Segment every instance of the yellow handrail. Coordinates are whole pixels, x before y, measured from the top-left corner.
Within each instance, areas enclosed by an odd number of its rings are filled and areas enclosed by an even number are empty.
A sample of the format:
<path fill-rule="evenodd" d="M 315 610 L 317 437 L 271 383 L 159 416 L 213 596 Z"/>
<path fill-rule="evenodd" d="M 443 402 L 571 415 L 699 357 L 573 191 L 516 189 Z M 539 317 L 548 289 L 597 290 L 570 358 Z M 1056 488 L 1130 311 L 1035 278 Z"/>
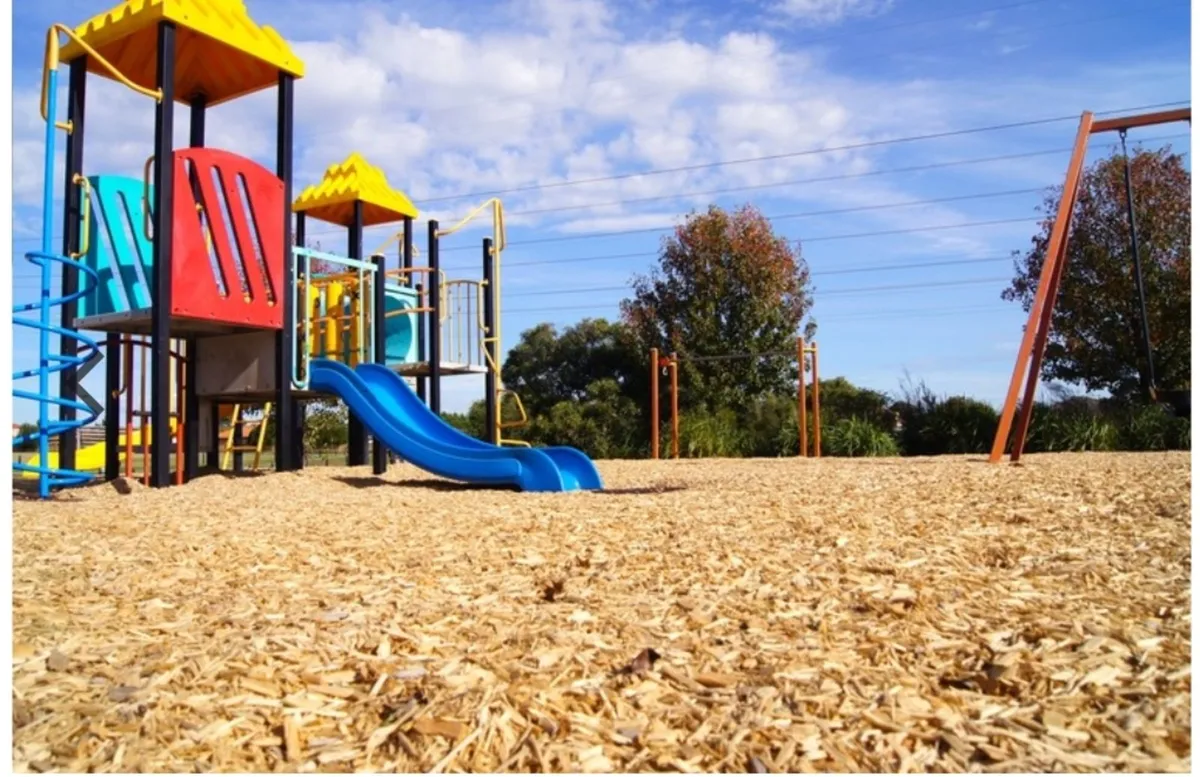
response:
<path fill-rule="evenodd" d="M 151 184 L 151 171 L 152 167 L 155 163 L 155 156 L 151 155 L 147 159 L 144 165 L 143 174 L 143 192 L 142 196 L 143 208 L 143 228 L 144 234 L 147 240 L 153 240 L 153 236 L 151 233 L 152 218 L 151 209 L 152 208 L 149 195 Z"/>
<path fill-rule="evenodd" d="M 73 177 L 73 183 L 80 186 L 82 190 L 81 195 L 82 200 L 81 207 L 81 214 L 82 226 L 79 251 L 69 254 L 70 259 L 78 259 L 83 257 L 88 253 L 90 246 L 91 189 L 88 179 L 81 174 L 77 173 Z"/>
<path fill-rule="evenodd" d="M 381 254 L 394 243 L 402 239 L 404 234 L 403 231 L 398 231 L 391 236 L 383 243 L 373 250 L 367 255 L 371 256 Z M 419 248 L 414 244 L 412 247 L 412 253 L 414 257 L 419 255 Z"/>
<path fill-rule="evenodd" d="M 448 236 L 461 229 L 491 205 L 493 220 L 492 255 L 494 259 L 493 268 L 493 283 L 489 290 L 493 297 L 493 307 L 495 323 L 494 332 L 490 332 L 484 326 L 481 346 L 486 360 L 495 375 L 497 388 L 497 406 L 496 435 L 500 444 L 526 444 L 520 441 L 506 441 L 499 437 L 500 429 L 520 426 L 528 422 L 525 412 L 516 394 L 503 388 L 500 368 L 488 351 L 487 345 L 494 342 L 499 350 L 502 341 L 501 324 L 502 318 L 501 285 L 500 279 L 502 275 L 501 261 L 502 253 L 506 246 L 506 234 L 502 203 L 499 198 L 490 198 L 470 212 L 454 226 L 437 231 L 438 237 Z M 500 422 L 500 401 L 506 393 L 511 395 L 517 400 L 522 416 L 521 421 L 505 425 Z"/>
<path fill-rule="evenodd" d="M 151 90 L 134 83 L 92 47 L 80 38 L 72 29 L 61 23 L 54 23 L 48 30 L 41 89 L 41 116 L 46 121 L 52 120 L 48 114 L 49 104 L 49 73 L 58 68 L 60 61 L 60 45 L 57 33 L 64 34 L 78 45 L 94 60 L 107 70 L 119 82 L 136 92 L 160 102 L 164 98 L 161 89 Z M 74 131 L 71 122 L 55 122 L 56 126 L 68 132 Z"/>

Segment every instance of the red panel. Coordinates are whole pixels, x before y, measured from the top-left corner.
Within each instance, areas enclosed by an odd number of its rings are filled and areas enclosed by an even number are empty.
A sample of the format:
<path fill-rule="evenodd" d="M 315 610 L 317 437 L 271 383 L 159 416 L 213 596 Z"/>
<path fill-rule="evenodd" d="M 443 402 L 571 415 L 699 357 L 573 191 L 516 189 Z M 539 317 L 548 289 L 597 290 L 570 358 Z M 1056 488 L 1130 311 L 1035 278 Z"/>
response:
<path fill-rule="evenodd" d="M 172 313 L 179 316 L 259 328 L 282 329 L 282 297 L 285 217 L 282 181 L 270 171 L 251 160 L 221 149 L 189 148 L 175 151 L 174 214 L 172 254 Z M 224 295 L 214 275 L 209 249 L 196 205 L 201 204 L 212 232 L 212 243 L 227 287 Z M 194 190 L 187 163 L 195 168 L 199 191 Z M 245 202 L 237 182 L 241 175 L 249 202 Z M 214 186 L 214 170 L 222 185 Z M 261 240 L 261 265 L 256 249 Z M 239 269 L 244 267 L 244 280 L 239 279 Z M 262 285 L 265 266 L 266 288 Z"/>

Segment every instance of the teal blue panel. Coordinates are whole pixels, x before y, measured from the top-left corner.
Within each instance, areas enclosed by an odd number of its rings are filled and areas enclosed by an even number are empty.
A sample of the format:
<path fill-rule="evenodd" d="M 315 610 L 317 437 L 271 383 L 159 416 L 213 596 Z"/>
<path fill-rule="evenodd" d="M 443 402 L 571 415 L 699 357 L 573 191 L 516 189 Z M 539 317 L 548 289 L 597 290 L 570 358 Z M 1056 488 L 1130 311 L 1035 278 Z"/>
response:
<path fill-rule="evenodd" d="M 144 181 L 130 177 L 101 175 L 88 177 L 93 193 L 93 204 L 89 226 L 90 232 L 89 250 L 83 261 L 99 276 L 99 283 L 94 291 L 80 300 L 78 316 L 88 316 L 150 309 L 152 296 L 142 278 L 152 279 L 153 244 L 144 234 Z M 139 265 L 142 269 L 142 277 L 137 273 Z"/>
<path fill-rule="evenodd" d="M 386 364 L 391 365 L 414 362 L 417 360 L 417 345 L 416 330 L 418 314 L 392 316 L 385 321 L 385 342 Z M 415 289 L 388 285 L 385 289 L 386 312 L 418 308 L 418 298 Z"/>

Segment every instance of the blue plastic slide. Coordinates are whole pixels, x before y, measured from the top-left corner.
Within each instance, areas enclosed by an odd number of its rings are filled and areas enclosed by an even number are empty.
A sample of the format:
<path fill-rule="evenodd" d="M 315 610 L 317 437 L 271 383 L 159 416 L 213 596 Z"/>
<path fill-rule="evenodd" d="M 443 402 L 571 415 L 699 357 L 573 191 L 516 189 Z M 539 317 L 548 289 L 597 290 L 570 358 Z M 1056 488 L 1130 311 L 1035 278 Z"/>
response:
<path fill-rule="evenodd" d="M 504 448 L 474 439 L 451 426 L 425 406 L 403 379 L 382 365 L 364 364 L 353 370 L 340 362 L 315 358 L 309 365 L 309 385 L 312 390 L 339 396 L 376 439 L 405 460 L 435 475 L 467 483 L 516 486 L 524 491 L 554 492 L 576 490 L 599 490 L 604 486 L 594 464 L 582 451 L 564 447 L 538 448 Z"/>

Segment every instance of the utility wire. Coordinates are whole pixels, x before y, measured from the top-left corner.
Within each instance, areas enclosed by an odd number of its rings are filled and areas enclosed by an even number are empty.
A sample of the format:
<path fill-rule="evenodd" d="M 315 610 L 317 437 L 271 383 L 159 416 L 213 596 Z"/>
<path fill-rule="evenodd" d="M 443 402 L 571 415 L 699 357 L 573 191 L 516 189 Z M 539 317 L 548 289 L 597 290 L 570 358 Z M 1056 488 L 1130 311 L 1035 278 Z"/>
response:
<path fill-rule="evenodd" d="M 897 285 L 891 285 L 819 291 L 820 295 L 839 294 L 850 294 L 855 293 L 914 288 L 923 288 L 950 285 L 966 285 L 1003 280 L 1010 280 L 1007 278 L 988 278 L 943 282 L 931 282 Z M 624 284 L 608 286 L 584 287 L 565 289 L 543 290 L 508 294 L 507 297 L 528 296 L 544 296 L 631 290 L 634 284 Z"/>
<path fill-rule="evenodd" d="M 722 195 L 740 192 L 781 188 L 802 184 L 831 182 L 902 173 L 919 172 L 972 165 L 1031 158 L 1072 152 L 1072 146 L 1054 149 L 974 158 L 893 168 L 886 168 L 864 172 L 814 177 L 772 183 L 748 185 L 718 189 L 685 191 L 662 195 L 527 210 L 507 211 L 506 216 L 525 216 L 602 208 L 705 196 Z M 1189 138 L 1190 134 L 1183 133 L 1142 139 L 1142 143 Z"/>
<path fill-rule="evenodd" d="M 843 39 L 874 35 L 878 33 L 942 22 L 1036 5 L 1042 5 L 1051 0 L 1021 0 L 983 8 L 979 8 L 955 14 L 944 14 L 864 29 L 859 29 L 790 42 L 795 47 L 810 46 Z M 502 105 L 514 100 L 561 92 L 559 87 L 552 89 L 541 88 L 514 93 L 507 93 L 499 97 L 422 110 L 425 117 L 470 110 L 481 112 L 488 106 Z M 646 75 L 643 71 L 633 71 L 585 81 L 579 88 L 584 89 L 601 84 L 619 82 Z M 305 137 L 320 137 L 315 133 Z"/>
<path fill-rule="evenodd" d="M 1025 158 L 1070 152 L 1071 148 L 1067 148 L 958 160 L 832 176 L 824 176 L 773 183 L 742 186 L 723 189 L 680 192 L 652 197 L 627 199 L 586 205 L 566 206 L 558 208 L 510 212 L 506 215 L 533 215 L 543 213 L 641 203 L 654 201 L 679 199 L 694 196 L 714 195 L 745 191 L 785 187 L 799 184 L 828 182 L 890 174 L 917 172 Z M 341 228 L 307 233 L 309 238 L 346 235 L 346 231 Z M 1141 142 L 1156 142 L 1184 138 L 1190 138 L 1190 134 L 1184 133 L 1145 138 Z M 1143 106 L 1143 108 L 1131 108 L 1096 113 L 1100 115 L 1120 113 L 1162 106 Z M 477 247 L 443 246 L 442 253 L 466 250 L 477 250 Z M 40 238 L 29 237 L 14 241 L 14 245 L 40 243 Z M 819 149 L 810 153 L 832 153 L 840 149 L 836 148 Z M 912 138 L 893 141 L 876 141 L 880 145 L 892 142 L 903 142 Z M 1034 120 L 1033 123 L 1043 123 L 1060 119 Z M 1161 104 L 1171 106 L 1184 104 L 1188 101 Z M 1100 145 L 1117 145 L 1111 141 L 1101 141 Z M 54 237 L 55 243 L 62 240 L 61 234 Z M 962 132 L 974 132 L 983 130 L 966 130 Z M 531 241 L 521 241 L 527 245 Z"/>
<path fill-rule="evenodd" d="M 859 142 L 821 148 L 813 148 L 796 151 L 665 168 L 653 168 L 648 170 L 600 177 L 576 179 L 486 191 L 479 191 L 435 198 L 424 198 L 422 203 L 441 202 L 458 199 L 492 197 L 500 195 L 560 188 L 564 187 L 707 169 L 752 163 L 896 145 L 1058 123 L 1079 119 L 1079 114 L 1064 115 L 997 124 L 894 138 Z M 1097 116 L 1181 106 L 1188 104 L 1189 100 L 1177 101 L 1095 112 Z"/>
<path fill-rule="evenodd" d="M 895 284 L 845 289 L 837 289 L 819 292 L 822 297 L 835 296 L 852 296 L 860 294 L 868 294 L 886 291 L 892 292 L 897 291 L 924 290 L 934 288 L 961 287 L 1011 281 L 1011 278 L 1001 276 L 953 281 L 906 284 Z M 506 308 L 504 313 L 567 311 L 577 311 L 583 309 L 610 309 L 620 304 L 624 300 L 583 306 L 577 305 L 522 308 Z M 616 287 L 617 290 L 625 287 Z"/>
<path fill-rule="evenodd" d="M 1045 190 L 1045 186 L 1015 190 L 957 195 L 919 200 L 911 200 L 878 204 L 765 216 L 765 220 L 773 222 L 822 216 L 839 215 L 929 205 L 1039 193 Z M 507 242 L 508 247 L 570 241 L 584 239 L 595 239 L 643 234 L 652 234 L 677 229 L 681 224 L 672 224 L 663 226 L 620 230 L 581 233 L 570 235 L 559 235 L 551 237 Z M 478 246 L 459 246 L 455 247 L 440 248 L 442 253 L 466 250 L 479 250 Z"/>
<path fill-rule="evenodd" d="M 1144 15 L 1146 6 L 1155 5 L 1149 0 L 1144 0 L 1143 4 L 1133 11 L 1126 11 L 1082 18 L 1074 17 L 1061 23 L 1036 25 L 1037 30 L 1043 32 L 1056 28 L 1069 27 L 1076 33 L 1081 26 L 1136 15 Z M 560 105 L 550 109 L 479 119 L 473 119 L 472 126 L 476 127 L 503 122 L 521 121 L 546 116 L 555 115 L 584 110 L 583 106 Z M 847 64 L 857 64 L 895 58 L 896 52 L 886 51 L 863 57 L 852 57 L 840 62 L 843 66 Z M 644 101 L 652 98 L 665 97 L 673 98 L 678 96 L 678 88 L 650 92 L 635 92 L 626 98 Z M 961 38 L 954 36 L 947 36 L 948 45 L 925 46 L 912 52 L 926 54 L 956 47 L 961 42 Z M 433 197 L 421 197 L 423 202 L 435 202 L 450 199 L 463 199 L 476 196 L 476 194 L 464 194 Z M 964 73 L 960 68 L 955 72 L 960 76 Z M 978 51 L 980 47 L 976 46 L 972 51 Z"/>

